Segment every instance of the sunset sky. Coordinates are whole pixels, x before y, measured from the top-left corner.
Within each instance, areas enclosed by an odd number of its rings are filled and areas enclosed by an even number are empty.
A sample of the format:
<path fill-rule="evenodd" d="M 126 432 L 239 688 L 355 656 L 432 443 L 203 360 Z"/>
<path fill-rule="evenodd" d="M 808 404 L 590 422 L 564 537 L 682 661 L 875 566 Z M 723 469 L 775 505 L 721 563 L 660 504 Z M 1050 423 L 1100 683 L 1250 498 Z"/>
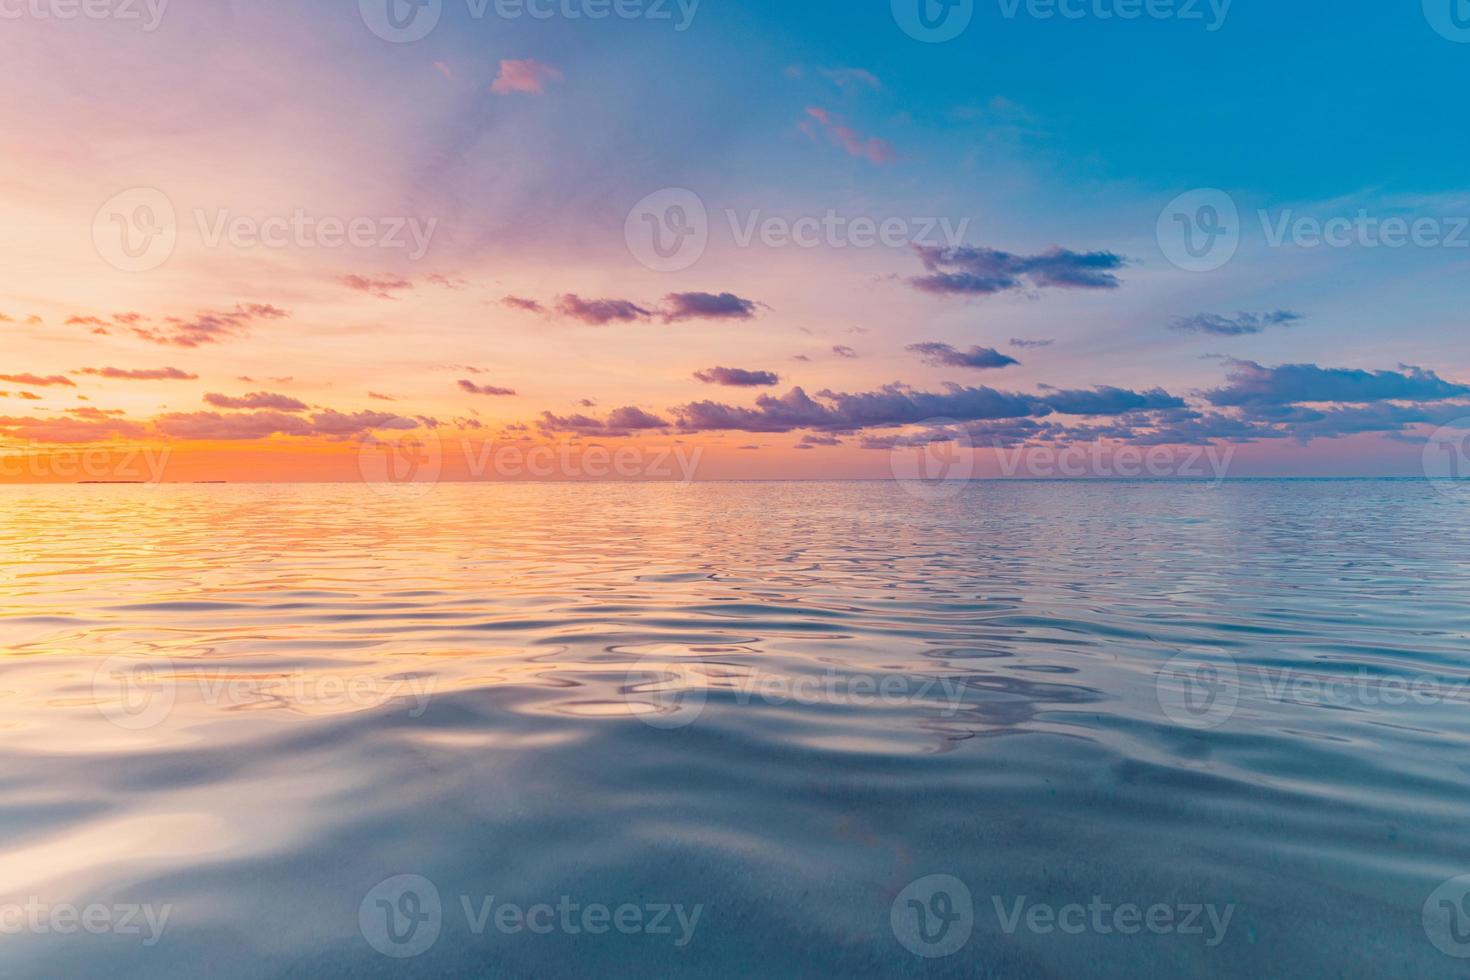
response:
<path fill-rule="evenodd" d="M 606 0 L 629 16 L 587 17 L 598 4 L 457 0 L 270 3 L 241 0 L 97 0 L 103 16 L 55 17 L 55 6 L 9 0 L 0 34 L 9 94 L 0 106 L 0 336 L 0 455 L 33 459 L 145 447 L 170 454 L 164 480 L 358 479 L 366 440 L 424 439 L 442 447 L 447 478 L 470 476 L 459 448 L 469 443 L 700 448 L 699 478 L 887 477 L 895 445 L 951 437 L 978 448 L 977 474 L 998 475 L 994 449 L 1082 444 L 1235 447 L 1231 475 L 1417 475 L 1430 433 L 1470 417 L 1470 356 L 1465 331 L 1470 268 L 1470 138 L 1464 96 L 1470 49 L 1417 4 L 1362 0 L 1309 8 L 1255 0 L 1165 4 L 1172 17 L 1116 17 L 1117 3 L 1071 2 L 1076 17 L 1037 16 L 1055 6 L 981 1 L 955 39 L 922 38 L 898 1 Z M 35 462 L 3 469 L 0 481 L 78 478 Z"/>

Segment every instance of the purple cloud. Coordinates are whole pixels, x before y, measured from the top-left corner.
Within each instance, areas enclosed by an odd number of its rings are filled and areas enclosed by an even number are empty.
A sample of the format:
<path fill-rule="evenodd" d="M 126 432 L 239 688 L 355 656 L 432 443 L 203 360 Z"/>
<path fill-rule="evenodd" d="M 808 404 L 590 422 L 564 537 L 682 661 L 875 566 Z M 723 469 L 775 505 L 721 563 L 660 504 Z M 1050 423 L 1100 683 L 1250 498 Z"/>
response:
<path fill-rule="evenodd" d="M 990 248 L 965 246 L 947 247 L 915 245 L 915 250 L 929 275 L 909 279 L 910 284 L 920 291 L 942 295 L 989 295 L 1028 288 L 1091 289 L 1117 289 L 1122 283 L 1113 273 L 1127 263 L 1121 255 L 1104 251 L 1081 253 L 1056 247 L 1038 255 L 1022 256 Z"/>
<path fill-rule="evenodd" d="M 1018 360 L 991 348 L 976 346 L 972 346 L 969 351 L 961 351 L 948 344 L 936 342 L 927 342 L 909 345 L 906 349 L 917 354 L 927 363 L 934 366 L 962 367 L 978 369 L 997 369 L 1020 364 Z"/>
<path fill-rule="evenodd" d="M 778 384 L 780 379 L 776 373 L 760 370 L 749 370 L 737 368 L 716 367 L 695 372 L 694 377 L 704 383 L 728 386 L 747 387 L 772 386 Z"/>

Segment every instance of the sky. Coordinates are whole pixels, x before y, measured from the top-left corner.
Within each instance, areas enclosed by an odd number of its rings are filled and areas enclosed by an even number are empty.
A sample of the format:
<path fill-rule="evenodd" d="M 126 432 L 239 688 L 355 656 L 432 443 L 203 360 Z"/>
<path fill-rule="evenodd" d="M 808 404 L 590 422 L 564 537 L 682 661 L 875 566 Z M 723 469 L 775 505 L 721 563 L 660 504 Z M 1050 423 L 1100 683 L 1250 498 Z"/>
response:
<path fill-rule="evenodd" d="M 1452 0 L 1312 6 L 1250 0 L 315 0 L 0 0 L 0 57 L 13 86 L 0 108 L 0 482 L 100 480 L 399 480 L 429 464 L 434 478 L 881 478 L 895 475 L 1054 476 L 1156 476 L 1409 476 L 1470 463 L 1470 358 L 1464 336 L 1470 229 L 1465 84 L 1470 78 L 1470 28 Z"/>

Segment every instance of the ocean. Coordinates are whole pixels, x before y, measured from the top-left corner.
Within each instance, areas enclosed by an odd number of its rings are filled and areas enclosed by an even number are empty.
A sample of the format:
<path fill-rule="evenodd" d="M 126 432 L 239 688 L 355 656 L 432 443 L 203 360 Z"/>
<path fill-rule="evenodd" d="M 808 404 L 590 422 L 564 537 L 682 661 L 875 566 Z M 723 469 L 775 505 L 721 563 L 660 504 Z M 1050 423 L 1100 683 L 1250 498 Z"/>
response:
<path fill-rule="evenodd" d="M 1470 499 L 1418 481 L 980 482 L 957 486 L 851 483 L 90 486 L 0 488 L 0 974 L 15 977 L 1099 977 L 1450 977 L 1470 974 Z"/>

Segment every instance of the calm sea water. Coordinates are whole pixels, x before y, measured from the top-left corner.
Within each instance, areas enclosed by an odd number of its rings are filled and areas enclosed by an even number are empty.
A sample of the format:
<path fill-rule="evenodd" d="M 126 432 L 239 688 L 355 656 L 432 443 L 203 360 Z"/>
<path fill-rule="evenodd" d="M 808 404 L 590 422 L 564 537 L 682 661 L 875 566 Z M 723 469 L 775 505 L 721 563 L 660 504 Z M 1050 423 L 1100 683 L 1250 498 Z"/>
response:
<path fill-rule="evenodd" d="M 7 977 L 1185 976 L 1428 977 L 1470 975 L 1470 842 L 1470 504 L 1417 482 L 985 484 L 931 500 L 887 483 L 654 486 L 463 485 L 397 497 L 354 486 L 7 488 L 0 496 L 0 975 Z"/>

